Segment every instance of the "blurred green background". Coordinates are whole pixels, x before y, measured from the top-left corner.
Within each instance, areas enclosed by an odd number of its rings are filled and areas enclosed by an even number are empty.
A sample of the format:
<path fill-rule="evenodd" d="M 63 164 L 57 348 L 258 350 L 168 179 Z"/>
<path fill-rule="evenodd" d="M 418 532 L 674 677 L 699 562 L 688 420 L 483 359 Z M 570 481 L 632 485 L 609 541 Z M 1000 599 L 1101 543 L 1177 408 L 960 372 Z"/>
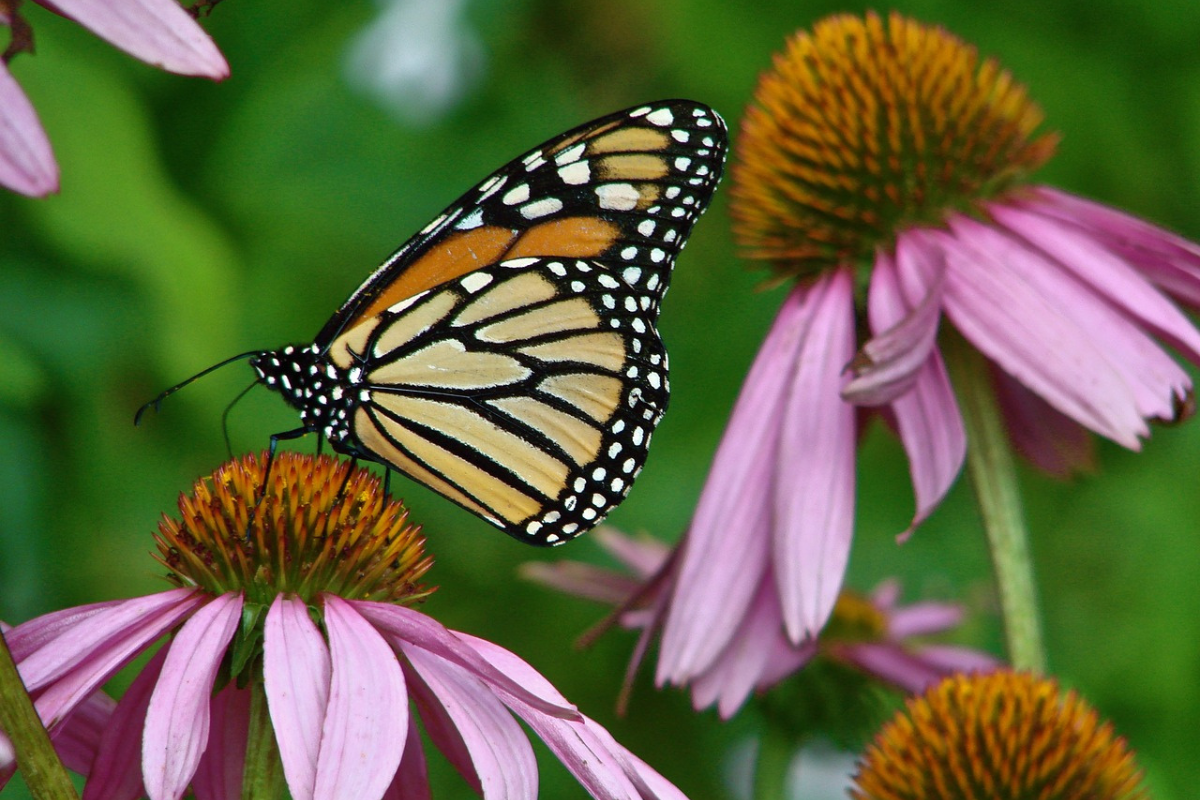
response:
<path fill-rule="evenodd" d="M 751 13 L 723 0 L 465 3 L 451 36 L 423 36 L 411 21 L 391 28 L 391 54 L 450 71 L 420 83 L 439 99 L 384 100 L 349 67 L 362 32 L 379 25 L 380 5 L 304 0 L 227 1 L 204 23 L 229 60 L 233 76 L 222 84 L 158 73 L 35 5 L 22 6 L 36 33 L 38 53 L 11 65 L 40 113 L 62 168 L 62 193 L 43 201 L 0 193 L 0 618 L 14 623 L 65 606 L 156 591 L 166 586 L 147 551 L 159 514 L 173 511 L 178 493 L 226 459 L 221 410 L 252 377 L 240 364 L 197 383 L 134 429 L 133 411 L 163 388 L 233 353 L 306 340 L 383 257 L 467 188 L 512 156 L 579 122 L 647 99 L 676 96 L 709 102 L 735 125 L 759 75 L 789 34 L 828 13 L 864 7 L 832 3 L 759 2 Z M 1195 730 L 1200 720 L 1200 499 L 1196 471 L 1200 431 L 1190 424 L 1156 431 L 1140 455 L 1102 444 L 1098 473 L 1065 484 L 1023 472 L 1053 672 L 1084 693 L 1136 748 L 1157 798 L 1189 798 L 1200 781 Z M 1106 0 L 1027 0 L 993 5 L 931 0 L 899 4 L 899 11 L 945 26 L 1003 62 L 1030 90 L 1064 140 L 1040 179 L 1129 209 L 1197 239 L 1200 231 L 1200 15 L 1189 0 L 1136 4 Z M 588 537 L 552 552 L 526 548 L 427 491 L 399 478 L 392 484 L 427 530 L 438 591 L 424 609 L 450 626 L 489 638 L 527 658 L 585 711 L 694 798 L 737 796 L 726 786 L 729 754 L 754 734 L 753 709 L 724 724 L 711 712 L 694 714 L 683 692 L 657 692 L 643 673 L 624 719 L 612 710 L 633 637 L 616 632 L 583 653 L 571 644 L 602 610 L 519 582 L 515 568 L 527 559 L 605 559 Z M 609 521 L 672 541 L 686 524 L 735 393 L 783 292 L 757 290 L 764 276 L 737 259 L 729 231 L 725 189 L 701 223 L 679 263 L 661 321 L 672 359 L 673 401 L 638 487 Z M 893 540 L 911 515 L 911 491 L 899 444 L 877 429 L 867 440 L 859 468 L 859 513 L 849 583 L 864 590 L 888 575 L 902 576 L 908 598 L 959 599 L 973 610 L 963 641 L 1000 652 L 987 559 L 966 481 L 904 547 Z M 235 454 L 256 449 L 297 422 L 277 396 L 257 390 L 229 416 Z M 584 796 L 562 768 L 544 759 L 543 796 Z M 434 758 L 438 797 L 470 796 L 467 787 Z"/>

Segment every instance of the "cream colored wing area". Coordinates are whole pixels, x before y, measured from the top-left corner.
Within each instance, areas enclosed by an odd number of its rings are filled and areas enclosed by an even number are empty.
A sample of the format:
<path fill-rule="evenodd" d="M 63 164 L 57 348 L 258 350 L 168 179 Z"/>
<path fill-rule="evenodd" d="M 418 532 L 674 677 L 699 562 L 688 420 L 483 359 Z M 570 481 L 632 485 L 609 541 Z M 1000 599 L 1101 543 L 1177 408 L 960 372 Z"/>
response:
<path fill-rule="evenodd" d="M 604 423 L 612 416 L 620 401 L 623 385 L 619 378 L 587 373 L 565 373 L 544 378 L 538 386 L 539 390 L 568 403 L 599 423 Z"/>
<path fill-rule="evenodd" d="M 335 339 L 332 344 L 329 351 L 329 358 L 339 369 L 348 370 L 354 366 L 365 351 L 369 338 L 379 323 L 379 317 L 366 319 L 366 320 Z"/>
<path fill-rule="evenodd" d="M 541 511 L 543 503 L 467 460 L 431 441 L 412 429 L 390 418 L 370 417 L 361 408 L 356 415 L 355 433 L 373 452 L 391 461 L 395 466 L 468 509 L 500 524 L 497 517 L 513 525 Z M 468 494 L 457 487 L 470 487 Z M 393 445 L 389 439 L 394 440 L 403 450 Z M 379 427 L 386 430 L 386 438 Z"/>
<path fill-rule="evenodd" d="M 528 305 L 553 299 L 557 293 L 557 289 L 543 275 L 533 272 L 518 275 L 502 282 L 469 303 L 455 317 L 452 323 L 456 326 L 468 325 Z"/>
<path fill-rule="evenodd" d="M 478 329 L 475 335 L 482 341 L 500 343 L 527 340 L 546 334 L 560 333 L 564 331 L 597 329 L 602 321 L 589 302 L 579 296 L 539 306 L 525 313 L 509 317 Z"/>
<path fill-rule="evenodd" d="M 489 399 L 488 404 L 530 427 L 539 431 L 558 445 L 577 466 L 582 466 L 594 460 L 602 444 L 602 430 L 584 420 L 564 412 L 531 397 L 522 397 Z"/>
<path fill-rule="evenodd" d="M 374 347 L 376 357 L 382 357 L 396 349 L 404 346 L 450 314 L 457 302 L 457 298 L 450 292 L 435 292 L 424 301 L 394 318 L 380 336 Z"/>
<path fill-rule="evenodd" d="M 616 374 L 623 369 L 627 358 L 627 351 L 625 340 L 618 334 L 610 332 L 596 332 L 572 336 L 565 338 L 519 348 L 519 352 L 547 362 L 582 362 Z"/>
<path fill-rule="evenodd" d="M 457 404 L 423 398 L 397 395 L 377 391 L 372 394 L 375 404 L 405 420 L 436 431 L 454 439 L 494 463 L 501 464 L 543 495 L 551 499 L 557 496 L 568 475 L 568 465 L 511 432 L 499 426 L 467 407 Z"/>
<path fill-rule="evenodd" d="M 500 524 L 497 517 L 470 497 L 399 450 L 381 431 L 365 408 L 359 408 L 354 417 L 354 432 L 365 446 L 391 466 L 426 485 L 467 509 L 490 520 L 495 524 Z"/>
<path fill-rule="evenodd" d="M 531 376 L 531 371 L 516 359 L 504 354 L 467 349 L 463 343 L 455 339 L 440 339 L 427 346 L 377 367 L 367 377 L 373 385 L 392 385 L 437 387 L 467 391 L 491 388 L 517 383 Z"/>

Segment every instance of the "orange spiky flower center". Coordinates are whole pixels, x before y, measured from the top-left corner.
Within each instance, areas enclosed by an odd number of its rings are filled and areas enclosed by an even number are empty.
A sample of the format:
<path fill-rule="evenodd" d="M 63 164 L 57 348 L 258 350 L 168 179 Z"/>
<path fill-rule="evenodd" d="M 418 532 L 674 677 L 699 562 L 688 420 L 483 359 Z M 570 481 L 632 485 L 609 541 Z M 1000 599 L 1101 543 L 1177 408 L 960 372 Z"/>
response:
<path fill-rule="evenodd" d="M 894 13 L 885 21 L 872 12 L 865 17 L 835 15 L 796 35 L 762 78 L 743 119 L 732 169 L 732 211 L 735 233 L 749 257 L 763 259 L 786 276 L 805 276 L 838 264 L 866 264 L 878 247 L 890 247 L 904 227 L 939 224 L 949 211 L 976 212 L 979 203 L 1011 189 L 1053 154 L 1057 136 L 1034 136 L 1043 116 L 1018 83 L 991 58 L 981 59 L 975 49 L 942 29 L 921 24 Z"/>
<path fill-rule="evenodd" d="M 192 492 L 180 495 L 180 521 L 164 515 L 155 538 L 158 546 L 157 560 L 169 570 L 168 579 L 181 586 L 194 586 L 211 593 L 244 592 L 247 602 L 268 606 L 278 593 L 293 593 L 312 606 L 318 593 L 327 592 L 346 598 L 412 604 L 431 592 L 418 581 L 433 563 L 424 553 L 424 540 L 417 526 L 409 525 L 405 506 L 386 497 L 376 475 L 332 457 L 281 453 L 274 459 L 265 488 L 266 453 L 232 460 L 195 483 Z"/>
<path fill-rule="evenodd" d="M 1140 773 L 1124 741 L 1074 691 L 1062 692 L 1054 681 L 1024 673 L 1001 672 L 952 676 L 906 704 L 879 732 L 860 763 L 850 795 L 857 800 L 1145 800 Z"/>

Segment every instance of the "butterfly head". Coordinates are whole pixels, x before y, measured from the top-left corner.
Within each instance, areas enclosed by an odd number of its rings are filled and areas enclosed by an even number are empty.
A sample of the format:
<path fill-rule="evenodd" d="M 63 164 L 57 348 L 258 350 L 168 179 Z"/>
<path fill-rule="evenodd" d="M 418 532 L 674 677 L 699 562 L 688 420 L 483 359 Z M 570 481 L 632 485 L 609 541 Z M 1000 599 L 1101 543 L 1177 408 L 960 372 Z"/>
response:
<path fill-rule="evenodd" d="M 280 393 L 288 403 L 298 410 L 304 427 L 309 430 L 322 433 L 335 448 L 349 437 L 349 421 L 356 407 L 370 400 L 369 391 L 358 384 L 361 377 L 358 370 L 344 371 L 328 361 L 315 344 L 307 347 L 289 345 L 279 350 L 259 352 L 249 360 L 262 384 Z"/>

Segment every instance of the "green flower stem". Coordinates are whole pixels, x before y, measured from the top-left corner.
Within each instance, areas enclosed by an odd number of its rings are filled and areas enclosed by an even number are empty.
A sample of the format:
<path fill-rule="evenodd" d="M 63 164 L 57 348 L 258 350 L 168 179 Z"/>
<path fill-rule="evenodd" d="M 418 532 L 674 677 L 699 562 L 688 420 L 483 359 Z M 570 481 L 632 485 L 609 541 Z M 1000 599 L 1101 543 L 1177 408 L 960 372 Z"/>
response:
<path fill-rule="evenodd" d="M 759 740 L 753 782 L 753 800 L 778 800 L 787 796 L 786 790 L 790 764 L 798 746 L 797 739 L 775 721 L 768 719 L 762 727 Z"/>
<path fill-rule="evenodd" d="M 38 800 L 78 800 L 78 796 L 66 770 L 59 759 L 24 687 L 4 637 L 0 635 L 0 729 L 4 730 L 13 744 L 24 781 L 32 796 Z"/>
<path fill-rule="evenodd" d="M 259 680 L 251 683 L 251 703 L 245 767 L 242 795 L 243 800 L 280 800 L 285 796 L 286 782 L 283 774 L 279 751 L 271 721 L 263 682 Z"/>
<path fill-rule="evenodd" d="M 1034 576 L 1013 456 L 985 358 L 964 340 L 955 336 L 945 349 L 964 420 L 967 439 L 967 465 L 989 546 L 1000 599 L 1009 658 L 1013 668 L 1041 673 L 1046 669 Z"/>

